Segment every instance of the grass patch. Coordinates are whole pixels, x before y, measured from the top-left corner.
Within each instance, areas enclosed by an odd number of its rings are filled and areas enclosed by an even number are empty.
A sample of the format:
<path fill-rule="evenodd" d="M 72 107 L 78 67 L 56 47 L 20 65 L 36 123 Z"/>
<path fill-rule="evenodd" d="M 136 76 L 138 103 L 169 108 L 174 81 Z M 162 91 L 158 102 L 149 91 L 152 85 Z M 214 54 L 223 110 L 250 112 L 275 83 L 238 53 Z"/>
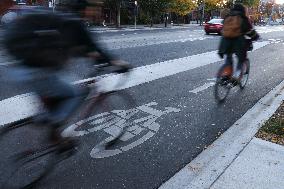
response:
<path fill-rule="evenodd" d="M 262 131 L 269 133 L 276 134 L 282 136 L 284 136 L 284 120 L 283 120 L 280 118 L 275 118 L 273 119 L 272 119 L 266 122 L 264 126 L 262 127 Z"/>
<path fill-rule="evenodd" d="M 284 145 L 284 103 L 282 103 L 282 104 L 278 109 L 272 116 L 261 128 L 256 135 L 256 137 L 269 141 L 275 143 L 279 144 Z"/>

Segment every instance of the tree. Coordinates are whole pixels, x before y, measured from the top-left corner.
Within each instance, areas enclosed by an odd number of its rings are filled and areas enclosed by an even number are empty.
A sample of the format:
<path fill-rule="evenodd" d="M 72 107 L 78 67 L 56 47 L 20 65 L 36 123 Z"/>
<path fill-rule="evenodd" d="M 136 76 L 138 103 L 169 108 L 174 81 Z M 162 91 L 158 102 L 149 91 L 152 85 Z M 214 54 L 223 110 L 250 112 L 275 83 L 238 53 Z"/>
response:
<path fill-rule="evenodd" d="M 197 4 L 199 8 L 199 14 L 200 22 L 204 21 L 203 20 L 202 16 L 203 14 L 203 5 L 204 7 L 204 13 L 211 17 L 212 16 L 212 12 L 217 11 L 219 12 L 219 16 L 224 16 L 224 13 L 220 10 L 228 8 L 232 5 L 231 4 L 232 0 L 197 0 Z M 201 22 L 200 24 L 202 24 Z"/>
<path fill-rule="evenodd" d="M 258 6 L 260 2 L 259 0 L 236 0 L 235 3 L 240 3 L 250 8 L 254 8 Z"/>
<path fill-rule="evenodd" d="M 174 0 L 171 4 L 170 10 L 175 13 L 181 16 L 185 16 L 186 15 L 196 8 L 197 6 L 197 4 L 191 0 Z"/>
<path fill-rule="evenodd" d="M 162 13 L 169 9 L 170 5 L 173 0 L 138 0 L 138 4 L 141 9 L 146 13 L 149 18 L 151 27 L 153 26 L 153 18 L 157 15 Z"/>
<path fill-rule="evenodd" d="M 105 0 L 105 6 L 109 8 L 111 10 L 115 12 L 116 16 L 116 27 L 120 27 L 120 22 L 121 8 L 123 0 Z"/>
<path fill-rule="evenodd" d="M 200 25 L 204 24 L 202 23 L 206 12 L 209 13 L 211 13 L 212 10 L 217 9 L 218 9 L 218 5 L 221 3 L 218 3 L 222 0 L 198 0 L 197 2 L 198 8 L 199 6 L 199 11 Z"/>
<path fill-rule="evenodd" d="M 177 16 L 184 16 L 188 14 L 197 7 L 197 3 L 195 1 L 189 0 L 173 0 L 171 3 L 169 8 L 171 12 L 173 12 L 177 14 Z"/>

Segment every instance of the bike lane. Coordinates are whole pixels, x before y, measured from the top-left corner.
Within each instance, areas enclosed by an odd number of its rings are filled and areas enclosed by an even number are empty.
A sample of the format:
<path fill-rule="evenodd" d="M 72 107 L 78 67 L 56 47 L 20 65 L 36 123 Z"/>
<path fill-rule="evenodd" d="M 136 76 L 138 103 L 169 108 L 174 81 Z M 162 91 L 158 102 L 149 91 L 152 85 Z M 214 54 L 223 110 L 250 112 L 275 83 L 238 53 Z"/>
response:
<path fill-rule="evenodd" d="M 56 171 L 49 176 L 43 184 L 41 188 L 54 188 L 58 187 L 83 188 L 156 188 L 166 181 L 216 139 L 258 101 L 262 97 L 283 80 L 283 76 L 277 73 L 284 68 L 281 52 L 284 44 L 271 44 L 250 54 L 251 66 L 251 73 L 249 82 L 246 88 L 242 91 L 234 89 L 225 104 L 217 107 L 213 94 L 213 88 L 209 87 L 202 90 L 193 90 L 199 87 L 211 82 L 222 62 L 201 67 L 134 87 L 126 90 L 133 96 L 136 101 L 137 106 L 129 107 L 130 111 L 126 112 L 117 111 L 112 113 L 126 119 L 128 115 L 134 119 L 130 122 L 136 123 L 136 128 L 129 132 L 136 136 L 121 142 L 122 148 L 144 137 L 143 143 L 115 155 L 107 157 L 91 155 L 97 137 L 108 137 L 110 132 L 103 131 L 93 132 L 78 136 L 82 142 L 82 146 L 77 155 L 59 165 Z"/>

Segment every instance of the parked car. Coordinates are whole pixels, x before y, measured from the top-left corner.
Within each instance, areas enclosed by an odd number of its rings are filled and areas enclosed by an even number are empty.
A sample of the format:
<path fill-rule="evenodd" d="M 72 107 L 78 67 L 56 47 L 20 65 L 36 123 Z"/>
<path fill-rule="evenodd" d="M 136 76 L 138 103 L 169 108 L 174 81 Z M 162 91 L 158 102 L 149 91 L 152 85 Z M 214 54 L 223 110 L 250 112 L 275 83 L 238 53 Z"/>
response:
<path fill-rule="evenodd" d="M 205 32 L 207 35 L 211 33 L 218 33 L 220 35 L 223 28 L 223 21 L 225 20 L 221 19 L 211 19 L 209 22 L 205 23 L 204 28 Z"/>
<path fill-rule="evenodd" d="M 9 11 L 5 13 L 1 18 L 1 23 L 2 25 L 6 25 L 10 23 L 18 17 L 17 15 L 18 14 L 12 11 Z"/>
<path fill-rule="evenodd" d="M 28 6 L 24 4 L 18 4 L 8 9 L 5 14 L 1 17 L 0 18 L 1 23 L 3 26 L 7 25 L 13 21 L 21 16 L 28 14 L 32 11 L 31 10 L 35 11 L 36 10 L 40 12 L 40 11 L 45 10 L 51 10 L 53 9 L 43 7 L 41 6 Z M 86 18 L 82 20 L 86 27 L 90 27 L 92 23 L 87 19 Z"/>
<path fill-rule="evenodd" d="M 39 7 L 33 6 L 27 6 L 24 4 L 19 4 L 17 5 L 16 5 L 8 9 L 6 13 L 2 16 L 1 20 L 1 24 L 5 26 L 6 25 L 10 23 L 14 20 L 22 15 L 28 14 L 29 10 L 34 9 Z"/>

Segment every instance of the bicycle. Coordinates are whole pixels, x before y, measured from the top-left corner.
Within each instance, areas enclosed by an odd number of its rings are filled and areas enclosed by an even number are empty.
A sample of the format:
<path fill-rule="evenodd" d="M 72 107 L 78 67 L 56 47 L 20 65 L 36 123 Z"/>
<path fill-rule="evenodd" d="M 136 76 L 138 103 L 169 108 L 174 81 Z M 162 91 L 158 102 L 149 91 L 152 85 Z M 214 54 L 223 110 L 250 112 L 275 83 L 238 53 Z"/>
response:
<path fill-rule="evenodd" d="M 0 188 L 35 188 L 40 182 L 44 178 L 54 169 L 55 165 L 75 154 L 78 143 L 72 139 L 67 138 L 59 143 L 45 146 L 40 148 L 26 150 L 11 157 L 11 162 L 9 163 L 10 171 L 5 171 L 6 179 Z M 88 121 L 93 114 L 104 112 L 108 112 L 113 109 L 113 105 L 118 104 L 122 108 L 135 106 L 135 102 L 129 94 L 121 90 L 99 91 L 97 84 L 99 80 L 97 77 L 95 80 L 91 79 L 78 84 L 88 87 L 89 90 L 85 100 L 80 109 L 80 113 L 72 119 L 68 120 L 68 123 L 80 124 L 80 127 L 85 127 L 83 123 Z M 2 138 L 6 135 L 15 130 L 29 125 L 36 126 L 34 121 L 36 117 L 29 117 L 24 119 L 2 126 L 0 130 L 0 137 Z M 110 148 L 118 142 L 120 137 L 122 137 L 127 130 L 128 126 L 124 126 L 117 135 L 107 140 L 103 140 L 98 144 L 103 148 Z M 129 73 L 123 73 L 120 71 L 115 71 L 121 75 L 122 77 L 116 86 L 118 86 L 125 82 L 122 78 L 126 75 L 125 79 Z M 46 98 L 44 101 L 44 106 L 52 106 L 55 99 L 50 99 Z M 97 71 L 102 72 L 106 67 L 106 65 L 101 65 L 96 68 Z M 111 101 L 114 100 L 115 104 Z"/>
<path fill-rule="evenodd" d="M 244 89 L 247 83 L 249 76 L 250 68 L 250 64 L 249 59 L 246 59 L 243 63 L 241 72 L 240 76 L 237 80 L 233 77 L 232 77 L 235 70 L 234 69 L 235 65 L 234 61 L 230 64 L 223 64 L 217 73 L 215 86 L 214 87 L 214 96 L 218 103 L 221 103 L 225 101 L 231 89 L 239 85 L 240 89 Z"/>

